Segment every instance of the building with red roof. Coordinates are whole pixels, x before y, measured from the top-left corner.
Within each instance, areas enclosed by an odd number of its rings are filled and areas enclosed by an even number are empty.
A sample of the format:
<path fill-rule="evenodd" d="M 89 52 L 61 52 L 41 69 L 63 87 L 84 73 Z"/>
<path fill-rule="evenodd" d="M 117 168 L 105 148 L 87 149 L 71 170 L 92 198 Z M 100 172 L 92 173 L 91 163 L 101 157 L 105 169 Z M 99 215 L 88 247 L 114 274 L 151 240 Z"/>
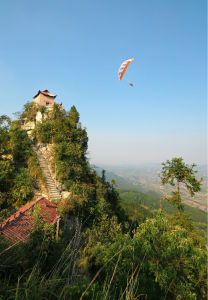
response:
<path fill-rule="evenodd" d="M 54 101 L 56 97 L 56 95 L 52 94 L 47 90 L 41 91 L 39 90 L 37 94 L 33 97 L 33 101 L 39 105 L 43 106 L 50 107 L 54 105 Z"/>
<path fill-rule="evenodd" d="M 27 204 L 10 217 L 0 224 L 0 235 L 13 242 L 23 242 L 27 240 L 29 236 L 30 231 L 33 227 L 34 223 L 34 217 L 31 215 L 37 204 L 40 208 L 40 215 L 43 220 L 48 223 L 56 225 L 59 218 L 59 215 L 57 211 L 57 205 L 45 198 L 41 198 L 39 199 Z"/>

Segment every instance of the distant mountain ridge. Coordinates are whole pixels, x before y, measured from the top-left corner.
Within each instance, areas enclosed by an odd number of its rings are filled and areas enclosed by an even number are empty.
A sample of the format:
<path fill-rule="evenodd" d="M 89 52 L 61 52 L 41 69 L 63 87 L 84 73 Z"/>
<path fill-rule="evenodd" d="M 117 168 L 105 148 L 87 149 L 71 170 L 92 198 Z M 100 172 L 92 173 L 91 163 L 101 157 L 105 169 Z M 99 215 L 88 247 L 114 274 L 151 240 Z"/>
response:
<path fill-rule="evenodd" d="M 153 210 L 157 210 L 160 206 L 159 202 L 162 195 L 160 193 L 153 190 L 147 190 L 140 184 L 133 184 L 131 181 L 116 174 L 106 168 L 102 168 L 97 166 L 93 166 L 100 177 L 104 169 L 107 182 L 113 179 L 116 181 L 116 186 L 119 192 L 121 198 L 120 205 L 127 213 L 132 220 L 138 220 L 142 221 L 146 217 L 151 217 Z M 189 214 L 196 225 L 197 230 L 199 230 L 204 237 L 206 234 L 206 230 L 207 216 L 206 212 L 202 210 L 197 207 L 193 207 L 190 205 L 184 204 L 185 213 Z M 162 207 L 165 212 L 170 215 L 176 212 L 176 208 L 172 205 L 166 201 L 162 201 Z M 159 163 L 156 169 L 155 167 L 152 168 L 157 170 Z M 127 168 L 126 168 L 128 170 L 132 170 Z"/>
<path fill-rule="evenodd" d="M 103 175 L 102 174 L 102 170 L 105 170 L 106 179 L 110 182 L 110 181 L 115 180 L 116 182 L 116 187 L 119 189 L 131 189 L 140 191 L 144 191 L 144 190 L 141 184 L 136 185 L 131 182 L 131 181 L 126 178 L 124 178 L 116 174 L 115 173 L 100 167 L 94 166 L 96 167 L 94 167 L 99 176 Z"/>
<path fill-rule="evenodd" d="M 101 169 L 102 166 L 106 171 L 106 177 L 110 179 L 114 178 L 116 181 L 119 189 L 125 188 L 129 188 L 143 192 L 154 191 L 160 196 L 167 194 L 170 194 L 173 189 L 170 185 L 162 186 L 160 179 L 159 174 L 162 168 L 161 164 L 150 164 L 143 164 L 139 166 L 115 166 L 103 165 L 97 169 Z M 202 186 L 202 190 L 193 197 L 190 196 L 186 189 L 182 189 L 184 201 L 187 205 L 198 208 L 205 211 L 207 210 L 207 199 L 208 195 L 207 186 L 207 165 L 200 165 L 195 168 L 199 173 L 196 174 L 198 178 L 203 178 Z"/>

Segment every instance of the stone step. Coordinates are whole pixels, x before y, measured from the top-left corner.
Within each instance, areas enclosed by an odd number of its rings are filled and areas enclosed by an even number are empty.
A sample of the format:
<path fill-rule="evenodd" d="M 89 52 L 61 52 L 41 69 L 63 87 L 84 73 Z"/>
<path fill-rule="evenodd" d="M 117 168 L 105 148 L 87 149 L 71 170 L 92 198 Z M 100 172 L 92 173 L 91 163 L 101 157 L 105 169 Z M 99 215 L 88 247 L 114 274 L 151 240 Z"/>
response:
<path fill-rule="evenodd" d="M 45 176 L 46 180 L 50 181 L 54 183 L 55 183 L 55 180 L 50 176 Z"/>
<path fill-rule="evenodd" d="M 53 188 L 57 190 L 57 186 L 53 183 L 48 183 L 48 187 L 49 185 L 52 189 Z"/>
<path fill-rule="evenodd" d="M 49 189 L 51 192 L 60 193 L 59 190 L 55 187 L 53 187 Z"/>
<path fill-rule="evenodd" d="M 50 182 L 50 179 L 53 183 L 54 181 L 51 175 L 45 175 L 46 179 L 48 179 Z"/>
<path fill-rule="evenodd" d="M 47 186 L 51 189 L 58 190 L 56 186 L 53 184 L 47 184 Z"/>
<path fill-rule="evenodd" d="M 54 181 L 50 179 L 46 178 L 47 185 L 48 184 L 50 184 L 55 185 Z"/>
<path fill-rule="evenodd" d="M 43 172 L 46 177 L 51 178 L 52 178 L 51 175 L 51 174 L 44 172 Z"/>
<path fill-rule="evenodd" d="M 42 168 L 41 169 L 44 174 L 48 174 L 50 177 L 51 175 L 50 173 L 49 170 Z"/>
<path fill-rule="evenodd" d="M 50 190 L 48 191 L 52 194 L 61 194 L 56 190 Z"/>
<path fill-rule="evenodd" d="M 49 170 L 50 169 L 42 168 L 41 168 L 43 172 L 51 176 L 51 174 Z"/>
<path fill-rule="evenodd" d="M 53 183 L 49 183 L 48 186 L 50 186 L 50 187 L 55 189 L 58 190 L 57 186 Z"/>
<path fill-rule="evenodd" d="M 48 170 L 48 165 L 42 164 L 40 164 L 40 167 L 44 169 Z"/>
<path fill-rule="evenodd" d="M 41 164 L 40 163 L 40 167 L 45 170 L 49 170 L 47 165 L 43 164 L 45 165 Z"/>
<path fill-rule="evenodd" d="M 51 188 L 57 190 L 58 190 L 55 184 L 53 183 L 48 183 L 50 184 L 46 184 Z"/>
<path fill-rule="evenodd" d="M 50 198 L 56 199 L 60 199 L 62 197 L 59 195 L 51 195 L 50 193 Z"/>
<path fill-rule="evenodd" d="M 54 182 L 52 181 L 48 181 L 46 180 L 48 185 L 52 187 L 53 187 L 57 188 Z"/>
<path fill-rule="evenodd" d="M 50 185 L 56 186 L 53 180 L 49 179 L 46 178 L 46 179 L 47 184 L 51 184 Z"/>
<path fill-rule="evenodd" d="M 49 192 L 52 193 L 58 193 L 59 195 L 59 191 L 56 189 L 49 189 Z"/>
<path fill-rule="evenodd" d="M 48 169 L 48 166 L 44 164 L 45 165 L 41 164 L 40 165 L 42 169 Z"/>
<path fill-rule="evenodd" d="M 50 193 L 55 194 L 60 194 L 58 190 L 49 190 Z"/>
<path fill-rule="evenodd" d="M 61 198 L 61 195 L 58 193 L 50 193 L 49 192 L 50 196 Z"/>
<path fill-rule="evenodd" d="M 58 193 L 59 194 L 60 193 L 58 189 L 57 191 L 57 188 L 50 188 L 49 191 L 53 193 Z"/>
<path fill-rule="evenodd" d="M 54 183 L 54 179 L 53 181 L 52 177 L 49 177 L 45 176 L 47 181 L 50 182 Z"/>
<path fill-rule="evenodd" d="M 33 147 L 33 150 L 36 152 L 39 163 L 42 171 L 45 178 L 49 194 L 51 199 L 58 199 L 62 197 L 61 194 L 57 188 L 54 180 L 51 175 L 50 170 L 48 166 L 48 162 L 44 157 L 42 152 L 35 147 Z"/>
<path fill-rule="evenodd" d="M 45 172 L 47 171 L 43 171 L 44 174 L 49 177 L 52 177 L 49 171 Z"/>
<path fill-rule="evenodd" d="M 42 170 L 47 173 L 50 174 L 50 172 L 48 168 L 45 168 L 41 167 Z"/>
<path fill-rule="evenodd" d="M 53 184 L 48 185 L 50 184 L 47 185 L 52 189 L 57 190 L 58 190 L 56 186 Z"/>

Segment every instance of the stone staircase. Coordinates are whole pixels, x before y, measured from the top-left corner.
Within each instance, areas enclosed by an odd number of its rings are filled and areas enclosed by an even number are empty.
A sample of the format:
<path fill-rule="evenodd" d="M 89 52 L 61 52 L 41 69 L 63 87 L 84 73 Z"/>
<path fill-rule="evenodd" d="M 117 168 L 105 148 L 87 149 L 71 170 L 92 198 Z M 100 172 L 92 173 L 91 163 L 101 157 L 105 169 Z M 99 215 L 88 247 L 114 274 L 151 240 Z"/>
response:
<path fill-rule="evenodd" d="M 35 152 L 39 161 L 40 166 L 46 181 L 48 191 L 50 200 L 54 200 L 62 198 L 61 192 L 58 189 L 53 178 L 52 178 L 48 165 L 47 161 L 44 157 L 41 151 L 41 150 L 34 146 L 33 145 L 33 149 Z"/>

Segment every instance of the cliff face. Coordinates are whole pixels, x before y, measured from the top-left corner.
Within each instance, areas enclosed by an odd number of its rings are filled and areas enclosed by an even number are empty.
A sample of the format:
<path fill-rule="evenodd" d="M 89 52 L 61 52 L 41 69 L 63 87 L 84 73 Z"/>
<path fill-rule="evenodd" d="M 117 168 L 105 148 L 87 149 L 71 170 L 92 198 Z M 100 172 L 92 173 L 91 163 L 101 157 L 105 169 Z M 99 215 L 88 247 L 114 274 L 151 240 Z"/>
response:
<path fill-rule="evenodd" d="M 55 104 L 49 109 L 36 103 L 32 102 L 26 104 L 19 120 L 11 122 L 8 117 L 8 126 L 2 128 L 2 138 L 4 137 L 4 144 L 0 149 L 0 163 L 1 165 L 0 172 L 5 169 L 3 181 L 0 183 L 2 187 L 0 195 L 0 209 L 5 212 L 2 214 L 3 218 L 8 217 L 13 209 L 18 209 L 29 201 L 42 197 L 46 197 L 52 200 L 57 200 L 63 198 L 67 200 L 71 198 L 72 194 L 75 195 L 73 201 L 66 205 L 74 208 L 78 203 L 82 204 L 95 193 L 95 189 L 94 182 L 96 178 L 88 163 L 86 155 L 88 139 L 86 131 L 79 122 L 79 114 L 74 105 L 69 112 L 65 111 L 62 105 Z"/>
<path fill-rule="evenodd" d="M 60 111 L 64 114 L 66 113 L 64 109 L 61 104 L 53 103 L 55 104 L 46 106 L 48 105 L 39 104 L 39 102 L 30 102 L 24 105 L 25 109 L 21 116 L 21 129 L 26 130 L 29 137 L 32 137 L 33 131 L 38 123 L 41 123 L 53 117 L 54 106 L 58 107 Z"/>
<path fill-rule="evenodd" d="M 33 149 L 37 156 L 43 175 L 45 179 L 47 189 L 48 193 L 48 198 L 52 200 L 56 200 L 62 198 L 62 193 L 61 189 L 60 189 L 57 184 L 59 183 L 56 181 L 56 172 L 53 176 L 52 174 L 52 170 L 50 161 L 52 157 L 48 150 L 43 151 L 44 147 L 46 148 L 48 146 L 41 147 L 41 145 L 37 146 L 33 146 Z"/>
<path fill-rule="evenodd" d="M 25 105 L 25 109 L 21 117 L 21 128 L 26 131 L 28 136 L 31 140 L 33 144 L 33 150 L 36 154 L 44 179 L 44 184 L 39 182 L 39 190 L 34 190 L 35 195 L 41 196 L 45 196 L 51 199 L 67 198 L 70 197 L 71 192 L 66 188 L 63 182 L 58 181 L 57 174 L 56 155 L 55 144 L 53 140 L 54 136 L 54 127 L 60 122 L 60 118 L 65 119 L 66 112 L 62 106 L 63 105 L 55 104 L 52 106 L 48 106 L 40 105 L 36 102 L 32 102 Z M 48 140 L 45 141 L 45 135 L 47 135 Z"/>
<path fill-rule="evenodd" d="M 43 109 L 37 104 L 34 102 L 30 102 L 32 103 L 27 103 L 25 106 L 25 110 L 22 114 L 21 119 L 21 127 L 22 129 L 27 131 L 28 136 L 31 137 L 32 133 L 33 130 L 35 129 L 37 122 L 42 122 L 45 116 L 44 115 Z"/>

